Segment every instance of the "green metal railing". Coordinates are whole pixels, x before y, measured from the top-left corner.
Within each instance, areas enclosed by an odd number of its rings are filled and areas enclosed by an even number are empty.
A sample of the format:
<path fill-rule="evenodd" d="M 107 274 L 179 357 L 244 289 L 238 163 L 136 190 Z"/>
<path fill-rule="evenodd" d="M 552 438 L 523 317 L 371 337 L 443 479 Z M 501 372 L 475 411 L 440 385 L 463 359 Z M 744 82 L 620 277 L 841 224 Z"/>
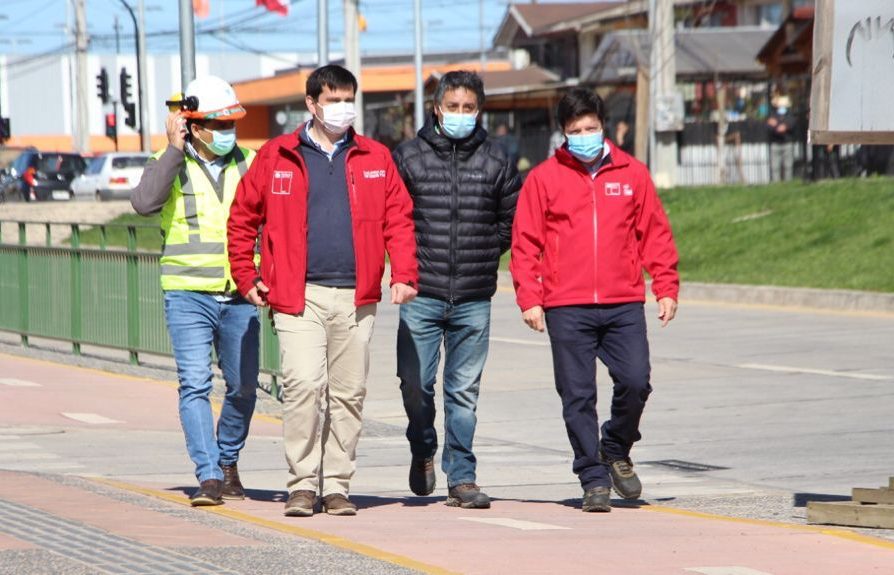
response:
<path fill-rule="evenodd" d="M 137 230 L 143 228 L 158 230 L 157 226 L 146 224 L 88 224 L 0 220 L 0 330 L 19 334 L 23 346 L 29 346 L 29 337 L 40 337 L 72 343 L 72 354 L 79 355 L 84 344 L 127 351 L 132 364 L 138 364 L 140 353 L 171 356 L 172 352 L 164 318 L 163 294 L 160 288 L 160 253 L 137 249 Z M 278 342 L 265 312 L 261 312 L 261 370 L 272 377 L 261 386 L 277 399 L 280 394 L 278 382 L 279 366 Z M 108 247 L 108 231 L 115 228 L 126 228 L 127 248 Z M 99 230 L 99 245 L 82 245 L 82 232 L 90 228 Z M 54 245 L 52 228 L 68 230 L 67 245 Z M 44 243 L 28 242 L 28 230 L 43 227 Z M 18 243 L 8 243 L 2 239 L 10 229 L 17 230 Z"/>

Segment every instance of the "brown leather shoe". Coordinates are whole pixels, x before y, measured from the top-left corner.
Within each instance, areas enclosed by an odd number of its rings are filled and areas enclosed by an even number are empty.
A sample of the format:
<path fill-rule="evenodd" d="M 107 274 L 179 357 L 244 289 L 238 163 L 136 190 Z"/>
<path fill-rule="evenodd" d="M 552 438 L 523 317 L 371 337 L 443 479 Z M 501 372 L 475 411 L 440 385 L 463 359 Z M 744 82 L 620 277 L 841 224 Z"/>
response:
<path fill-rule="evenodd" d="M 342 516 L 353 516 L 357 514 L 357 506 L 349 500 L 347 496 L 343 494 L 331 494 L 323 497 L 323 507 L 326 512 L 331 515 Z"/>
<path fill-rule="evenodd" d="M 244 489 L 241 483 L 238 471 L 237 464 L 233 463 L 232 465 L 220 465 L 224 475 L 222 490 L 222 499 L 240 500 L 244 499 L 245 495 Z"/>
<path fill-rule="evenodd" d="M 191 496 L 190 500 L 191 506 L 210 506 L 223 504 L 222 493 L 222 480 L 210 479 L 201 482 L 199 489 Z"/>
<path fill-rule="evenodd" d="M 299 490 L 290 493 L 287 501 L 285 505 L 284 515 L 294 517 L 303 517 L 312 516 L 314 512 L 314 508 L 316 501 L 316 495 L 313 491 L 305 490 Z"/>

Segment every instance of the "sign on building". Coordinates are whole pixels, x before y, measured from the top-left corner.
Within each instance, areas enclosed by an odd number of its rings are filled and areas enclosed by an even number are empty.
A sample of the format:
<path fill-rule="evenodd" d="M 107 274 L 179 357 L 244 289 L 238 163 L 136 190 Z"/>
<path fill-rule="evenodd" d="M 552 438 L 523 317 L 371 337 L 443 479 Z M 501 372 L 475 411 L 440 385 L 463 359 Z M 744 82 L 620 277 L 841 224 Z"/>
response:
<path fill-rule="evenodd" d="M 821 144 L 847 143 L 884 144 L 894 143 L 894 42 L 894 0 L 816 0 L 810 126 L 811 141 Z"/>

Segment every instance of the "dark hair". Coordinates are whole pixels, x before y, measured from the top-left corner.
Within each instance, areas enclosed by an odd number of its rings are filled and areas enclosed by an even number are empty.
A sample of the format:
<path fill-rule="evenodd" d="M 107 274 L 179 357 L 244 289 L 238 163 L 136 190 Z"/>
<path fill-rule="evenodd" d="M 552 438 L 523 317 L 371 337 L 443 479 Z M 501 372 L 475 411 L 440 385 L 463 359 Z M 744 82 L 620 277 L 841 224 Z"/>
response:
<path fill-rule="evenodd" d="M 474 72 L 465 70 L 459 70 L 446 73 L 440 80 L 436 89 L 434 96 L 434 102 L 439 106 L 446 92 L 458 89 L 463 88 L 476 94 L 477 104 L 478 109 L 482 109 L 485 101 L 485 94 L 482 80 L 479 75 Z"/>
<path fill-rule="evenodd" d="M 352 88 L 356 94 L 358 86 L 356 78 L 350 71 L 339 65 L 327 65 L 318 68 L 311 73 L 306 82 L 306 94 L 317 101 L 325 86 L 333 90 Z"/>
<path fill-rule="evenodd" d="M 601 123 L 605 124 L 605 105 L 601 97 L 594 92 L 588 89 L 580 87 L 575 87 L 566 92 L 559 101 L 557 107 L 556 115 L 560 131 L 564 129 L 567 123 L 586 115 L 595 114 Z"/>

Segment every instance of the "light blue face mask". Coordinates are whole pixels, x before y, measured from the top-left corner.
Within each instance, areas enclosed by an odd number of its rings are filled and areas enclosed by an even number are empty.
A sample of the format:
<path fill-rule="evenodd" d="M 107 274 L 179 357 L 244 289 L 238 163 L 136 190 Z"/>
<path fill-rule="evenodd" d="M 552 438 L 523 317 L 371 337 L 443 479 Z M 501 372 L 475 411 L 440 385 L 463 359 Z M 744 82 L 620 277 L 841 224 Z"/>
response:
<path fill-rule="evenodd" d="M 448 138 L 455 139 L 463 139 L 467 137 L 474 131 L 477 120 L 477 114 L 464 114 L 444 112 L 441 122 L 441 128 L 443 132 Z"/>
<path fill-rule="evenodd" d="M 577 135 L 566 135 L 569 152 L 581 161 L 588 162 L 593 161 L 601 152 L 604 146 L 604 133 L 601 131 L 592 133 Z"/>
<path fill-rule="evenodd" d="M 209 150 L 217 156 L 225 156 L 234 148 L 236 141 L 236 131 L 234 127 L 230 129 L 222 130 L 208 130 L 212 135 L 213 139 L 211 143 L 206 144 Z"/>

